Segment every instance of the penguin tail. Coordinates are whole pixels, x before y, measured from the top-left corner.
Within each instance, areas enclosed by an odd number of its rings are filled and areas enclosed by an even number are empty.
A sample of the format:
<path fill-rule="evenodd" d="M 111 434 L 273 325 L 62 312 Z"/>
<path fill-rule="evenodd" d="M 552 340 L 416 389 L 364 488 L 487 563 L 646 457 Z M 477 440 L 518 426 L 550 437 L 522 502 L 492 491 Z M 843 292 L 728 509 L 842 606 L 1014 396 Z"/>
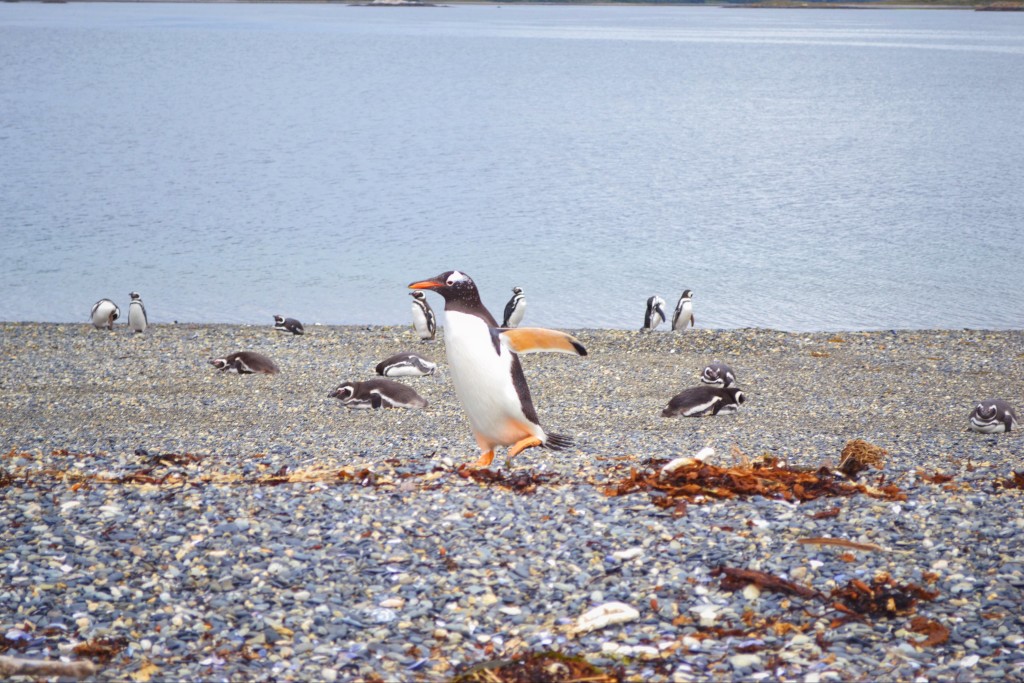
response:
<path fill-rule="evenodd" d="M 564 435 L 552 433 L 548 433 L 547 437 L 543 443 L 543 447 L 551 450 L 558 451 L 563 450 L 572 446 L 574 442 L 572 438 Z"/>

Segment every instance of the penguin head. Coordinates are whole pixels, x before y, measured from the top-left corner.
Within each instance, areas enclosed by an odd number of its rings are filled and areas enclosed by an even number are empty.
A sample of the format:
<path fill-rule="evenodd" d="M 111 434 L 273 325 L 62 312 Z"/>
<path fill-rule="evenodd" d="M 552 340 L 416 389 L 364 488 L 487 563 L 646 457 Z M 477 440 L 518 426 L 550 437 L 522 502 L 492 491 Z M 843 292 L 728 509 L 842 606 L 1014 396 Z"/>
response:
<path fill-rule="evenodd" d="M 692 299 L 693 295 L 692 290 L 688 289 L 684 290 L 680 298 L 684 300 L 688 299 Z"/>
<path fill-rule="evenodd" d="M 517 286 L 512 288 L 512 291 L 514 295 L 522 294 L 524 290 L 520 287 Z"/>
<path fill-rule="evenodd" d="M 138 300 L 141 298 L 140 297 L 139 293 L 135 292 L 130 292 L 129 296 L 132 301 Z"/>
<path fill-rule="evenodd" d="M 336 389 L 329 394 L 329 397 L 336 398 L 344 402 L 351 400 L 355 393 L 355 385 L 351 382 L 345 382 L 337 387 Z"/>
<path fill-rule="evenodd" d="M 420 291 L 414 291 L 409 294 L 414 298 L 419 301 L 425 301 L 425 296 L 424 292 Z"/>
<path fill-rule="evenodd" d="M 731 394 L 736 404 L 743 404 L 745 401 L 745 394 L 738 388 L 734 387 L 726 390 L 726 391 Z"/>
<path fill-rule="evenodd" d="M 217 358 L 215 359 L 209 359 L 209 363 L 215 367 L 216 369 L 223 370 L 227 369 L 230 366 L 226 358 Z"/>
<path fill-rule="evenodd" d="M 995 419 L 997 411 L 997 406 L 991 402 L 986 405 L 985 403 L 980 403 L 974 408 L 973 415 L 981 421 L 991 421 Z"/>
<path fill-rule="evenodd" d="M 274 315 L 273 317 L 276 325 L 283 325 L 285 321 L 283 316 L 279 315 Z"/>
<path fill-rule="evenodd" d="M 438 293 L 448 301 L 480 302 L 479 293 L 473 279 L 462 272 L 453 270 L 441 274 L 433 278 L 416 282 L 410 284 L 409 288 L 417 290 L 432 290 Z"/>

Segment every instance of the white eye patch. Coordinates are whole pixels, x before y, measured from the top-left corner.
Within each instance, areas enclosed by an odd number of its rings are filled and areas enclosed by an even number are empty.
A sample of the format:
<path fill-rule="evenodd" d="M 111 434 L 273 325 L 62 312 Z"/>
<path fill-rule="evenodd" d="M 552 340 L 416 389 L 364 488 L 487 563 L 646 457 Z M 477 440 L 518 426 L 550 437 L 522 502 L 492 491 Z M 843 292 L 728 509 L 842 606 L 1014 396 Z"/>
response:
<path fill-rule="evenodd" d="M 447 279 L 446 284 L 449 286 L 456 284 L 454 283 L 465 281 L 469 279 L 467 276 L 458 271 L 453 271 Z"/>

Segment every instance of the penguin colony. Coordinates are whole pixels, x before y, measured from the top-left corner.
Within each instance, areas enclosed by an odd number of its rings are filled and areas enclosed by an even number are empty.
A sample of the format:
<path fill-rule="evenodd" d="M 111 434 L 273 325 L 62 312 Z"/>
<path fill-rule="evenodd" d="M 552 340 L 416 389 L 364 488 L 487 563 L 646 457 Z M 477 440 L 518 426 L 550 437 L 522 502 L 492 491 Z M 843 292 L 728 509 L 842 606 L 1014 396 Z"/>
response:
<path fill-rule="evenodd" d="M 586 356 L 588 352 L 577 339 L 563 332 L 539 328 L 519 328 L 527 306 L 522 287 L 513 287 L 500 327 L 482 302 L 474 280 L 464 273 L 452 270 L 435 277 L 411 283 L 413 329 L 422 342 L 436 337 L 436 317 L 424 293 L 430 291 L 440 295 L 445 303 L 447 359 L 454 389 L 462 404 L 481 453 L 474 467 L 488 467 L 493 463 L 495 447 L 508 447 L 506 464 L 524 450 L 535 446 L 560 451 L 573 445 L 571 437 L 546 431 L 541 424 L 517 355 L 536 352 L 555 352 Z M 343 382 L 328 395 L 349 409 L 428 408 L 428 401 L 410 387 L 386 378 L 433 376 L 438 364 L 420 354 L 401 351 L 374 366 L 378 378 Z M 664 417 L 703 417 L 736 412 L 746 399 L 733 370 L 724 362 L 714 361 L 701 370 L 699 385 L 688 388 L 673 397 L 660 414 Z M 1001 398 L 979 401 L 968 415 L 968 428 L 976 433 L 991 434 L 1010 432 L 1019 427 L 1015 409 Z M 280 369 L 272 359 L 255 351 L 239 351 L 207 361 L 223 373 L 279 375 Z M 113 330 L 121 311 L 113 301 L 103 297 L 90 310 L 90 323 L 97 329 Z M 679 332 L 695 325 L 692 304 L 693 292 L 684 289 L 672 315 L 671 329 Z M 149 325 L 146 310 L 139 293 L 129 292 L 128 326 L 135 334 L 144 333 Z M 643 330 L 654 330 L 667 319 L 664 300 L 655 294 L 647 299 Z M 305 334 L 301 321 L 275 314 L 273 329 L 297 336 Z"/>

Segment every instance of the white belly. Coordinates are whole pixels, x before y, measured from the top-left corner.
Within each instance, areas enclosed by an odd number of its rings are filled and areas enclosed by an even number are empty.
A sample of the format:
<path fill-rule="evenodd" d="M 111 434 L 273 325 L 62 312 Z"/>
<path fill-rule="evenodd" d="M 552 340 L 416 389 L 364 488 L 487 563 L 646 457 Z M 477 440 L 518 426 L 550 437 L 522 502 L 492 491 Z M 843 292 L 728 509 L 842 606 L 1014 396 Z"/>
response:
<path fill-rule="evenodd" d="M 458 312 L 446 312 L 445 343 L 450 372 L 455 390 L 467 413 L 474 431 L 480 436 L 498 445 L 509 445 L 524 437 L 522 428 L 526 427 L 532 435 L 544 440 L 545 435 L 539 425 L 532 424 L 523 414 L 521 402 L 511 379 L 512 353 L 504 347 L 500 347 L 500 354 L 495 350 L 487 324 L 478 317 Z"/>

